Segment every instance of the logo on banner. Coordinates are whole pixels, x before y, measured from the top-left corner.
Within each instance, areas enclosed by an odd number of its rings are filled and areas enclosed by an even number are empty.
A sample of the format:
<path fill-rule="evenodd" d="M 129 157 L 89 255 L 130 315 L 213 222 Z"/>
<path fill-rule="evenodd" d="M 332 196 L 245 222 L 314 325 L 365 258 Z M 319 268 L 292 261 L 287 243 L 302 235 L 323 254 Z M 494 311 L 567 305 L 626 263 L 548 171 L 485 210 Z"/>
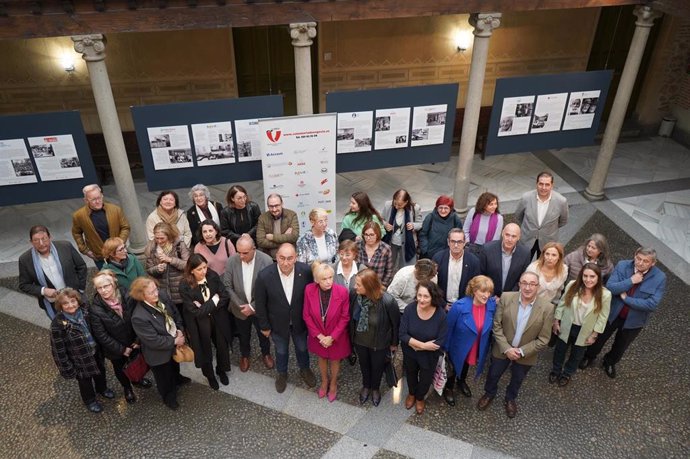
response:
<path fill-rule="evenodd" d="M 280 139 L 282 131 L 279 129 L 271 129 L 266 131 L 266 134 L 270 142 L 275 143 Z"/>
<path fill-rule="evenodd" d="M 323 167 L 322 169 L 321 167 L 321 172 L 324 173 L 325 173 L 329 170 L 327 168 Z"/>
<path fill-rule="evenodd" d="M 321 180 L 320 184 L 323 185 L 327 183 L 328 181 L 328 179 L 324 179 L 322 180 Z"/>
<path fill-rule="evenodd" d="M 322 191 L 320 191 L 318 192 L 324 195 L 326 195 L 330 194 L 331 190 L 330 189 L 326 189 Z"/>
<path fill-rule="evenodd" d="M 284 185 L 280 184 L 272 184 L 270 187 L 270 188 L 275 190 L 276 189 L 280 189 L 284 188 Z"/>

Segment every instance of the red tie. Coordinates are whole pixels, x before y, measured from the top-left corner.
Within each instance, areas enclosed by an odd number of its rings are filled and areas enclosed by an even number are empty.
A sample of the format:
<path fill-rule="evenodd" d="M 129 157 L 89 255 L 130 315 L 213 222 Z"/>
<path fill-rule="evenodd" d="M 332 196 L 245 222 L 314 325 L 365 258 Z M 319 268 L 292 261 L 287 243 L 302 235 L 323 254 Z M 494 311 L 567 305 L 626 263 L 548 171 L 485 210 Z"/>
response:
<path fill-rule="evenodd" d="M 624 305 L 620 312 L 618 317 L 624 319 L 624 321 L 627 317 L 629 312 L 629 307 L 628 305 L 624 303 Z M 634 294 L 639 284 L 633 284 L 633 286 L 628 290 L 627 295 L 628 297 L 632 297 Z"/>

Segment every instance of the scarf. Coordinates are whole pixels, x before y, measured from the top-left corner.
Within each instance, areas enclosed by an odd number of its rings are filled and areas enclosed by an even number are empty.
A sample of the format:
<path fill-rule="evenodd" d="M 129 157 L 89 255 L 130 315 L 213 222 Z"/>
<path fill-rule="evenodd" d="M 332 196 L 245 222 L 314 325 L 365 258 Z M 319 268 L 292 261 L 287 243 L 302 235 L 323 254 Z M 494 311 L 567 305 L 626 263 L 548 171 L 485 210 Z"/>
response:
<path fill-rule="evenodd" d="M 31 251 L 34 268 L 39 284 L 43 287 L 47 287 L 47 281 L 40 262 L 40 254 L 32 247 Z M 54 259 L 61 275 L 64 280 L 64 275 L 61 262 L 55 245 L 51 241 L 50 248 L 50 252 Z M 42 299 L 45 307 L 46 312 L 51 320 L 55 317 L 55 311 L 51 302 L 47 298 L 43 297 Z"/>
<path fill-rule="evenodd" d="M 120 262 L 113 260 L 108 260 L 108 263 L 119 269 L 123 271 L 125 271 L 128 265 L 129 261 L 129 254 L 127 257 Z"/>
<path fill-rule="evenodd" d="M 172 316 L 168 312 L 164 304 L 159 300 L 154 306 L 146 302 L 147 306 L 148 305 L 163 315 L 167 332 L 172 336 L 175 337 L 177 329 L 177 327 Z"/>
<path fill-rule="evenodd" d="M 87 342 L 91 348 L 95 351 L 96 347 L 96 344 L 91 333 L 81 308 L 78 308 L 75 314 L 70 314 L 63 312 L 63 314 L 67 319 L 71 323 L 77 326 L 81 330 L 85 337 Z"/>
<path fill-rule="evenodd" d="M 212 216 L 210 217 L 214 222 L 220 226 L 220 221 L 218 212 L 213 202 L 207 200 L 207 205 L 206 209 L 202 209 L 198 206 L 196 206 L 197 214 L 200 220 L 198 221 L 200 222 L 205 220 L 208 212 Z M 205 218 L 201 218 L 203 215 Z"/>
<path fill-rule="evenodd" d="M 375 305 L 368 297 L 364 296 L 358 295 L 358 300 L 360 304 L 360 316 L 358 321 L 356 330 L 359 332 L 364 332 L 368 330 L 369 320 L 369 310 Z"/>
<path fill-rule="evenodd" d="M 105 299 L 101 297 L 101 298 L 104 302 L 106 304 L 117 314 L 122 318 L 123 316 L 123 308 L 121 302 L 121 301 L 116 298 L 110 299 Z"/>
<path fill-rule="evenodd" d="M 480 213 L 475 210 L 475 214 L 474 214 L 470 228 L 469 238 L 472 244 L 476 239 L 480 224 L 481 217 L 482 213 Z M 497 227 L 498 217 L 496 212 L 493 212 L 489 218 L 489 223 L 485 240 L 485 243 L 491 241 L 493 238 Z"/>
<path fill-rule="evenodd" d="M 177 211 L 179 210 L 174 208 L 172 214 L 168 214 L 159 206 L 156 208 L 156 212 L 162 221 L 167 223 L 177 230 L 177 223 L 181 213 Z"/>
<path fill-rule="evenodd" d="M 412 221 L 409 210 L 406 209 L 404 213 L 404 220 L 403 227 L 404 235 L 405 261 L 407 262 L 416 256 L 416 248 L 414 240 L 414 230 L 407 230 L 407 223 Z M 389 218 L 388 223 L 395 227 L 395 219 L 397 211 L 393 206 Z M 381 239 L 385 242 L 390 245 L 392 240 L 392 232 L 387 232 L 385 236 Z"/>

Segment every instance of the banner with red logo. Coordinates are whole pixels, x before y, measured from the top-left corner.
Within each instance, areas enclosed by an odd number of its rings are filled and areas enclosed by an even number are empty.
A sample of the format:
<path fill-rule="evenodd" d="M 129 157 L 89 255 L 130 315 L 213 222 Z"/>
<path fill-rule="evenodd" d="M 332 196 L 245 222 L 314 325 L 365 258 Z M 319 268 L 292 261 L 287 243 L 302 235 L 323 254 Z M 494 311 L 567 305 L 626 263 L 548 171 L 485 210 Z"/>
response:
<path fill-rule="evenodd" d="M 329 227 L 335 230 L 336 224 L 335 215 L 336 114 L 321 114 L 315 115 L 275 118 L 259 120 L 259 130 L 261 141 L 263 179 L 265 196 L 275 193 L 282 195 L 284 208 L 291 209 L 297 213 L 300 223 L 300 234 L 310 229 L 309 214 L 313 208 L 324 208 L 329 216 Z"/>

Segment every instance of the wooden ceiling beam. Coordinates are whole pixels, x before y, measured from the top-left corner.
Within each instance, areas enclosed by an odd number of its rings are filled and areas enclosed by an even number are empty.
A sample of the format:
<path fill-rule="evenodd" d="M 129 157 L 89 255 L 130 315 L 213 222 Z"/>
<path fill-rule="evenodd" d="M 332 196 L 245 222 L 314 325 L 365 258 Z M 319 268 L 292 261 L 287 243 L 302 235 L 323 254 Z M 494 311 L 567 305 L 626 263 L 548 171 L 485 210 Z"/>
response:
<path fill-rule="evenodd" d="M 104 33 L 135 32 L 277 25 L 298 22 L 321 22 L 414 17 L 496 11 L 501 12 L 615 6 L 644 3 L 639 0 L 445 0 L 291 0 L 279 4 L 274 0 L 233 0 L 227 1 L 205 0 L 193 2 L 169 0 L 108 0 L 106 9 L 106 0 L 73 0 L 75 11 L 70 14 L 66 13 L 63 1 L 44 1 L 20 2 L 16 0 L 5 0 L 7 16 L 0 15 L 0 39 L 76 35 L 94 33 Z"/>

